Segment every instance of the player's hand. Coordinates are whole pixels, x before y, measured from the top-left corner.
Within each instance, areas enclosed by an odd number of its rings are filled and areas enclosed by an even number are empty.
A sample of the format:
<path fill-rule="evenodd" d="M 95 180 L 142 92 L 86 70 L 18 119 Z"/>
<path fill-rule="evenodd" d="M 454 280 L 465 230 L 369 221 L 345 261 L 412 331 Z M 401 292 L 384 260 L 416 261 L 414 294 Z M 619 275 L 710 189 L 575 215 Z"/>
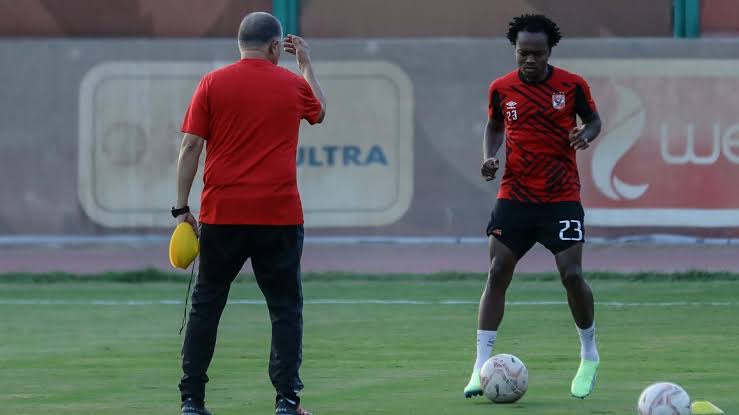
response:
<path fill-rule="evenodd" d="M 307 65 L 310 65 L 311 61 L 310 54 L 310 48 L 303 38 L 293 35 L 288 35 L 283 40 L 283 47 L 286 52 L 295 55 L 298 64 L 301 70 Z"/>
<path fill-rule="evenodd" d="M 589 148 L 589 143 L 583 135 L 583 130 L 584 132 L 585 125 L 580 125 L 580 126 L 573 128 L 569 133 L 570 146 L 577 150 L 583 150 Z"/>
<path fill-rule="evenodd" d="M 499 168 L 499 161 L 496 157 L 492 157 L 485 160 L 484 161 L 481 168 L 481 174 L 483 178 L 487 181 L 491 181 L 495 179 L 496 172 Z"/>
<path fill-rule="evenodd" d="M 185 222 L 189 223 L 192 227 L 197 237 L 199 237 L 199 232 L 198 225 L 197 221 L 190 211 L 186 213 L 178 216 L 177 216 L 176 220 L 178 225 L 181 223 Z"/>

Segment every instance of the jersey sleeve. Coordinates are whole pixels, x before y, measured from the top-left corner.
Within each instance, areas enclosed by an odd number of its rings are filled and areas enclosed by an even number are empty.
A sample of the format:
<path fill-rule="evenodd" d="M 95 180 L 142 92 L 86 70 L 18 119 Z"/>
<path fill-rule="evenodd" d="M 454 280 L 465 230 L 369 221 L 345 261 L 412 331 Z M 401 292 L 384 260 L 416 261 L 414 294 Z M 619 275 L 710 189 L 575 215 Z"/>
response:
<path fill-rule="evenodd" d="M 207 139 L 209 135 L 210 121 L 210 108 L 208 100 L 208 90 L 209 80 L 207 74 L 201 80 L 194 92 L 191 101 L 184 118 L 181 129 L 182 132 L 196 135 L 202 138 Z"/>
<path fill-rule="evenodd" d="M 300 85 L 300 99 L 302 106 L 302 112 L 301 117 L 306 120 L 311 124 L 315 124 L 319 119 L 323 109 L 320 102 L 315 95 L 307 81 L 302 78 L 299 79 Z"/>
<path fill-rule="evenodd" d="M 494 82 L 489 86 L 488 99 L 488 118 L 501 122 L 504 120 L 501 108 L 500 97 L 496 87 L 496 82 Z"/>
<path fill-rule="evenodd" d="M 597 110 L 595 103 L 591 95 L 590 88 L 586 81 L 581 77 L 577 76 L 575 80 L 575 112 L 582 120 L 589 120 Z"/>

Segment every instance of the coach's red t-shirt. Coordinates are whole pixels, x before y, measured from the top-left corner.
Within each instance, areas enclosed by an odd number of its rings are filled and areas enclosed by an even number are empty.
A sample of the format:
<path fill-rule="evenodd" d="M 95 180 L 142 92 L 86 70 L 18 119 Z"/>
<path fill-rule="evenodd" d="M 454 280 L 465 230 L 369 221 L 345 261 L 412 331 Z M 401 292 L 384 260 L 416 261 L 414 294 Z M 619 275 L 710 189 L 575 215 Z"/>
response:
<path fill-rule="evenodd" d="M 580 200 L 580 184 L 576 161 L 576 151 L 569 144 L 569 131 L 576 126 L 576 114 L 588 120 L 597 110 L 588 85 L 581 76 L 550 66 L 548 76 L 543 82 L 529 83 L 522 78 L 517 70 L 495 80 L 489 87 L 489 118 L 504 122 L 506 134 L 506 165 L 497 198 L 538 203 Z"/>
<path fill-rule="evenodd" d="M 318 121 L 321 111 L 321 105 L 304 79 L 287 70 L 262 59 L 243 59 L 235 63 L 206 74 L 195 91 L 183 122 L 182 131 L 202 137 L 206 140 L 206 155 L 204 177 L 204 188 L 201 198 L 200 222 L 208 224 L 296 225 L 304 222 L 296 175 L 296 155 L 300 121 L 305 118 L 312 124 Z"/>

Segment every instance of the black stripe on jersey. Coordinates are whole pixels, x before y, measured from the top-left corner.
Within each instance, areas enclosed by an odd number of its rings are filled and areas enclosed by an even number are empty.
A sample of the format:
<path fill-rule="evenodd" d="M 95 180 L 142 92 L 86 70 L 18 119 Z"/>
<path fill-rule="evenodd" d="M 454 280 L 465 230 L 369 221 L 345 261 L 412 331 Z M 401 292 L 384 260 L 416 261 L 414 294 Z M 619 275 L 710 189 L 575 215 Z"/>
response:
<path fill-rule="evenodd" d="M 518 141 L 513 141 L 513 144 L 519 149 L 522 154 L 530 159 L 534 157 L 536 157 L 537 156 L 533 153 L 524 148 Z"/>
<path fill-rule="evenodd" d="M 561 181 L 558 186 L 553 186 L 549 192 L 556 193 L 565 193 L 572 190 L 579 190 L 578 184 L 573 178 L 569 177 Z"/>
<path fill-rule="evenodd" d="M 517 191 L 518 188 L 512 185 L 510 192 L 511 197 L 516 200 L 526 202 L 531 202 L 528 199 L 519 193 Z"/>
<path fill-rule="evenodd" d="M 516 140 L 511 140 L 512 143 L 522 155 L 521 156 L 526 163 L 520 174 L 529 175 L 546 168 L 553 162 L 549 157 L 544 158 L 532 152 L 524 147 Z M 546 144 L 550 144 L 551 140 L 546 139 L 546 135 L 540 136 L 532 132 L 531 135 Z M 524 120 L 522 120 L 522 116 L 519 116 L 519 121 L 524 125 L 528 123 Z M 510 154 L 511 149 L 508 145 L 506 151 Z"/>
<path fill-rule="evenodd" d="M 534 99 L 533 99 L 522 91 L 514 86 L 510 86 L 510 88 L 514 90 L 515 92 L 519 94 L 525 98 L 529 101 L 535 104 L 541 108 L 542 109 L 546 109 L 546 106 L 542 104 L 538 101 Z"/>
<path fill-rule="evenodd" d="M 556 161 L 556 163 L 550 167 L 548 171 L 546 172 L 546 176 L 549 177 L 553 176 L 557 170 L 562 168 L 562 164 L 560 161 Z"/>
<path fill-rule="evenodd" d="M 529 125 L 535 129 L 545 137 L 552 135 L 559 137 L 561 136 L 565 142 L 569 142 L 569 132 L 561 127 L 559 132 L 551 128 L 550 124 L 545 124 L 540 121 L 534 122 L 539 118 L 547 120 L 543 115 L 542 111 L 532 108 L 532 109 L 521 114 L 518 114 L 518 125 L 521 126 Z M 550 138 L 546 140 L 538 137 L 540 141 L 547 143 L 551 142 Z"/>
<path fill-rule="evenodd" d="M 538 175 L 542 171 L 547 169 L 552 163 L 551 159 L 540 156 L 535 156 L 535 158 L 529 166 L 521 172 L 521 175 L 529 176 Z"/>
<path fill-rule="evenodd" d="M 519 192 L 520 187 L 517 180 L 514 178 L 512 178 L 511 181 L 510 189 L 510 193 L 512 197 L 518 200 L 526 201 L 527 199 L 524 195 Z"/>
<path fill-rule="evenodd" d="M 547 187 L 547 193 L 554 194 L 561 194 L 564 188 L 567 181 L 564 177 L 556 182 L 548 183 L 546 189 Z"/>
<path fill-rule="evenodd" d="M 570 182 L 569 182 L 567 187 L 563 188 L 563 192 L 566 191 L 579 191 L 581 188 L 580 181 L 579 183 L 579 178 L 575 177 L 574 176 Z"/>
<path fill-rule="evenodd" d="M 541 202 L 540 198 L 535 195 L 528 189 L 524 186 L 522 184 L 518 179 L 514 179 L 514 183 L 511 190 L 515 189 L 517 193 L 521 195 L 525 201 L 537 203 Z"/>
<path fill-rule="evenodd" d="M 545 112 L 550 113 L 555 113 L 560 110 L 553 107 L 552 102 L 552 98 L 553 94 L 562 91 L 557 91 L 549 87 L 550 91 L 547 91 L 538 84 L 534 88 L 546 97 L 548 110 Z M 565 99 L 569 98 L 565 94 Z"/>
<path fill-rule="evenodd" d="M 575 89 L 573 88 L 568 88 L 568 91 L 566 91 L 558 90 L 547 84 L 545 85 L 549 90 L 550 92 L 543 91 L 549 94 L 549 96 L 559 93 L 563 93 L 567 96 L 565 97 L 571 98 L 570 95 L 574 94 Z"/>
<path fill-rule="evenodd" d="M 522 89 L 526 90 L 528 92 L 533 96 L 542 99 L 546 106 L 551 107 L 551 94 L 549 94 L 545 91 L 539 88 L 534 85 L 522 85 Z"/>
<path fill-rule="evenodd" d="M 542 82 L 538 84 L 537 85 L 537 86 L 544 87 L 548 88 L 551 93 L 561 92 L 552 87 L 548 82 Z"/>
<path fill-rule="evenodd" d="M 544 114 L 540 113 L 538 113 L 538 119 L 545 123 L 552 129 L 556 132 L 558 132 L 567 139 L 569 136 L 569 131 L 557 124 L 549 118 L 547 118 Z"/>
<path fill-rule="evenodd" d="M 533 117 L 531 117 L 524 122 L 531 127 L 527 133 L 538 140 L 544 145 L 559 152 L 563 151 L 563 145 L 567 145 L 568 141 L 568 138 L 562 136 L 541 123 Z"/>
<path fill-rule="evenodd" d="M 555 143 L 554 148 L 560 150 L 562 144 L 568 143 L 569 139 L 569 134 L 552 128 L 550 123 L 543 122 L 547 120 L 538 113 L 533 117 L 531 117 L 527 120 L 536 131 L 548 138 L 547 142 Z"/>
<path fill-rule="evenodd" d="M 534 174 L 544 170 L 550 167 L 554 160 L 550 158 L 544 158 L 542 162 L 538 163 L 529 173 L 530 174 Z"/>
<path fill-rule="evenodd" d="M 511 194 L 516 197 L 520 200 L 525 202 L 536 203 L 540 203 L 541 199 L 534 196 L 525 189 L 525 187 L 521 186 L 518 180 L 514 180 L 514 182 L 511 187 Z"/>
<path fill-rule="evenodd" d="M 579 189 L 579 183 L 577 179 L 577 169 L 573 171 L 570 167 L 570 160 L 558 160 L 558 163 L 554 166 L 557 168 L 550 169 L 547 175 L 547 191 L 555 193 L 561 193 L 565 187 L 574 188 Z"/>
<path fill-rule="evenodd" d="M 521 175 L 529 175 L 533 173 L 542 163 L 540 163 L 541 157 L 535 154 L 530 152 L 517 142 L 513 142 L 518 149 L 522 155 L 521 156 L 524 162 L 524 168 L 518 173 Z"/>
<path fill-rule="evenodd" d="M 543 86 L 550 90 L 550 94 L 560 93 L 564 93 L 567 95 L 573 94 L 574 90 L 573 88 L 569 89 L 570 90 L 566 92 L 556 89 L 549 84 L 545 82 L 543 83 L 537 84 L 537 86 Z M 567 87 L 570 88 L 570 86 Z"/>
<path fill-rule="evenodd" d="M 567 174 L 567 170 L 564 166 L 560 165 L 554 170 L 553 174 L 547 177 L 547 188 L 549 192 L 554 192 L 562 187 L 567 182 L 568 178 Z"/>
<path fill-rule="evenodd" d="M 543 201 L 541 195 L 538 195 L 533 191 L 527 188 L 522 186 L 521 191 L 528 195 L 531 200 L 535 203 L 540 203 Z"/>

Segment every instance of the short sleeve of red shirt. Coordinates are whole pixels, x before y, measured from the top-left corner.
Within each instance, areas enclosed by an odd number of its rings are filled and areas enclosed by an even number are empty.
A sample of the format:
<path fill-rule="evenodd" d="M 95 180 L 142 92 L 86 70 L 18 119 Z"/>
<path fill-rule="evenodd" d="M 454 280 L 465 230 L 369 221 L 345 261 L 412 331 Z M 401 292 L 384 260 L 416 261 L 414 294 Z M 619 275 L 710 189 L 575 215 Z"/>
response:
<path fill-rule="evenodd" d="M 182 132 L 196 135 L 205 139 L 209 136 L 210 117 L 208 99 L 208 89 L 209 79 L 205 75 L 201 80 L 194 92 L 191 101 L 184 118 L 181 130 Z"/>
<path fill-rule="evenodd" d="M 577 114 L 582 119 L 590 119 L 597 110 L 596 105 L 592 97 L 589 85 L 582 77 L 575 75 L 574 78 L 576 87 L 575 104 L 575 110 Z"/>
<path fill-rule="evenodd" d="M 300 78 L 300 97 L 302 102 L 303 108 L 302 118 L 307 120 L 311 124 L 317 123 L 322 111 L 322 107 L 320 101 L 315 96 L 309 84 L 304 79 Z"/>
<path fill-rule="evenodd" d="M 488 119 L 494 119 L 501 122 L 503 121 L 503 116 L 500 105 L 500 98 L 498 93 L 496 89 L 496 82 L 492 82 L 489 88 L 488 95 Z"/>

